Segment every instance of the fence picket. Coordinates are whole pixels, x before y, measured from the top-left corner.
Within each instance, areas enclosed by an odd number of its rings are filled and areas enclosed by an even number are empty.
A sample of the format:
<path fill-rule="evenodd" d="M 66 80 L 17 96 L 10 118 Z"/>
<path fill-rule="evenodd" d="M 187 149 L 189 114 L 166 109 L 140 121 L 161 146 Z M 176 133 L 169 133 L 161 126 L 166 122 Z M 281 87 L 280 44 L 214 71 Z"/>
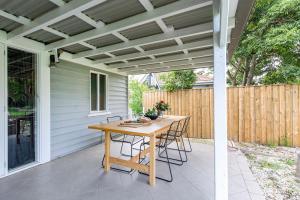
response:
<path fill-rule="evenodd" d="M 228 100 L 227 104 L 228 130 L 228 139 L 243 142 L 254 142 L 262 144 L 282 145 L 295 146 L 300 147 L 300 85 L 272 85 L 270 86 L 231 87 L 227 91 L 227 96 Z M 213 88 L 206 88 L 200 89 L 182 90 L 173 92 L 157 91 L 151 91 L 144 94 L 143 106 L 147 109 L 153 106 L 157 101 L 162 100 L 166 101 L 172 109 L 165 114 L 178 115 L 190 115 L 191 117 L 189 132 L 190 137 L 199 138 L 213 138 Z"/>

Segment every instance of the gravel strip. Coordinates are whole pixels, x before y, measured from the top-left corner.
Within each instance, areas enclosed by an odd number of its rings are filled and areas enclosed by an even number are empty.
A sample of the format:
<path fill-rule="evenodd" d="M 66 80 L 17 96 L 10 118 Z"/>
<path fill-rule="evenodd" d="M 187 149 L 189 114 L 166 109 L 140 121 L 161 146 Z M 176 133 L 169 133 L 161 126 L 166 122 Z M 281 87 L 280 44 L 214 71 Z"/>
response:
<path fill-rule="evenodd" d="M 282 147 L 271 147 L 259 145 L 244 143 L 236 144 L 246 156 L 250 165 L 250 168 L 264 192 L 267 200 L 300 200 L 300 184 L 296 182 L 295 174 L 296 170 L 296 164 L 297 160 L 296 153 L 296 148 Z"/>

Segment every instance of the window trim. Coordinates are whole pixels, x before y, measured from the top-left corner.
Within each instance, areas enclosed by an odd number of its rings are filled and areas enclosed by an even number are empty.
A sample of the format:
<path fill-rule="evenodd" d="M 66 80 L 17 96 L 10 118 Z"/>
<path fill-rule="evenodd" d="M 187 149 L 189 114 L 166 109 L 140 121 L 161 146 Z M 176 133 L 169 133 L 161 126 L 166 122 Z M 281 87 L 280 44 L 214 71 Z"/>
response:
<path fill-rule="evenodd" d="M 90 111 L 88 116 L 92 116 L 105 115 L 110 113 L 108 107 L 108 74 L 104 73 L 98 71 L 90 70 L 89 81 L 89 89 L 90 99 L 89 97 L 90 105 Z M 105 110 L 99 110 L 100 105 L 99 104 L 99 86 L 100 82 L 99 79 L 100 75 L 104 75 L 105 77 Z M 96 74 L 97 76 L 97 110 L 92 111 L 92 100 L 91 96 L 92 96 L 91 78 L 92 74 Z"/>

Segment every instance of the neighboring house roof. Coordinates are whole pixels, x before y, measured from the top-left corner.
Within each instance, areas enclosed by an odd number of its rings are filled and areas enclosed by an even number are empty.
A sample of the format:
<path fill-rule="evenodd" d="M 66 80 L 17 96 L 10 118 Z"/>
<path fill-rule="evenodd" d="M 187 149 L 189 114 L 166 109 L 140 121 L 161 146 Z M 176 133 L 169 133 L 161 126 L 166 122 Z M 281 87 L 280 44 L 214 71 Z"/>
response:
<path fill-rule="evenodd" d="M 164 85 L 164 81 L 160 78 L 161 75 L 166 73 L 167 72 L 163 72 L 161 73 L 151 73 L 142 75 L 138 75 L 134 76 L 133 77 L 134 80 L 138 80 L 141 83 L 143 83 L 149 86 L 154 87 L 159 89 Z M 202 71 L 197 71 L 199 72 L 195 72 L 197 76 L 196 83 L 195 81 L 194 86 L 199 86 L 204 85 L 202 86 L 212 85 L 213 83 L 213 78 L 212 74 L 207 73 Z"/>

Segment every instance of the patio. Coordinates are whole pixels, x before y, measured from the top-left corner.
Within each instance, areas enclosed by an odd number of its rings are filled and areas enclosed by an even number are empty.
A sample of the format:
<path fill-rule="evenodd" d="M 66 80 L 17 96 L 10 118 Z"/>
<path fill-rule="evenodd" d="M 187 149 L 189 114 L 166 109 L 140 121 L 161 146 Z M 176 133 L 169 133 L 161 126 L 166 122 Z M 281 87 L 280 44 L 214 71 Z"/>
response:
<path fill-rule="evenodd" d="M 99 164 L 102 158 L 104 145 L 98 145 L 55 160 L 53 161 L 7 177 L 0 180 L 0 193 L 1 199 L 28 200 L 51 200 L 57 200 L 68 199 L 77 200 L 108 199 L 112 200 L 117 199 L 143 199 L 147 200 L 154 199 L 158 200 L 165 199 L 170 199 L 174 200 L 185 199 L 195 200 L 204 199 L 214 199 L 214 158 L 214 149 L 213 145 L 210 141 L 206 143 L 193 140 L 193 152 L 188 154 L 189 161 L 182 166 L 176 166 L 172 165 L 174 180 L 171 184 L 158 180 L 156 187 L 149 186 L 147 177 L 136 173 L 129 175 L 114 171 L 106 174 Z M 242 153 L 233 149 L 228 149 L 229 171 L 229 200 L 236 200 L 240 199 L 247 200 L 255 200 L 264 199 L 261 190 L 255 180 L 248 166 L 247 161 Z M 163 174 L 165 165 L 157 161 L 158 172 Z M 118 149 L 117 145 L 113 143 L 112 150 Z"/>

